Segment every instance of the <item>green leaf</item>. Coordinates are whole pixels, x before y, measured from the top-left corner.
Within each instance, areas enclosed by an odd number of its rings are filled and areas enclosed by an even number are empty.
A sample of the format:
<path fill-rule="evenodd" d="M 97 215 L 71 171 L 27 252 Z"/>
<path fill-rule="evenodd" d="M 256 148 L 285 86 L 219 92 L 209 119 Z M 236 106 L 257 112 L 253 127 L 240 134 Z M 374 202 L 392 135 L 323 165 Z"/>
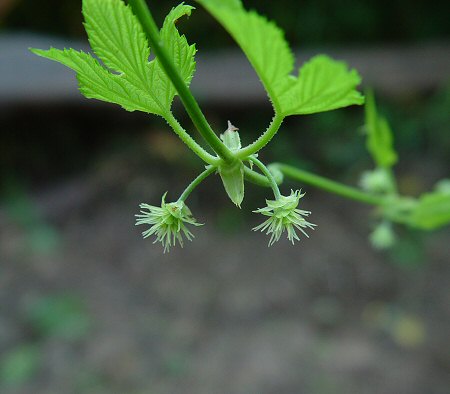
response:
<path fill-rule="evenodd" d="M 369 91 L 366 94 L 366 104 L 365 106 L 367 138 L 367 148 L 377 165 L 381 167 L 388 168 L 392 167 L 397 161 L 397 155 L 393 146 L 393 134 L 386 119 L 378 114 L 373 93 Z"/>
<path fill-rule="evenodd" d="M 354 104 L 362 104 L 364 100 L 363 96 L 355 90 L 361 79 L 355 70 L 349 71 L 344 63 L 335 61 L 323 55 L 315 57 L 304 65 L 301 69 L 298 77 L 291 75 L 294 67 L 294 57 L 284 37 L 283 31 L 272 22 L 252 11 L 246 11 L 240 0 L 196 0 L 201 4 L 220 22 L 233 37 L 244 52 L 260 78 L 272 102 L 276 112 L 285 116 L 299 114 L 305 114 L 326 111 Z"/>
<path fill-rule="evenodd" d="M 184 35 L 180 35 L 175 26 L 176 23 L 183 15 L 190 16 L 193 9 L 193 7 L 183 3 L 172 9 L 170 13 L 166 17 L 160 32 L 161 38 L 177 69 L 187 85 L 189 85 L 192 79 L 195 69 L 196 64 L 194 59 L 196 52 L 195 45 L 189 45 L 185 36 Z"/>
<path fill-rule="evenodd" d="M 95 53 L 108 68 L 122 74 L 126 74 L 129 79 L 136 79 L 139 83 L 147 73 L 147 67 L 150 51 L 145 34 L 141 26 L 137 21 L 130 8 L 121 1 L 117 0 L 83 0 L 82 5 L 82 10 L 85 21 L 85 27 L 91 47 Z"/>
<path fill-rule="evenodd" d="M 140 111 L 165 116 L 170 110 L 176 91 L 171 82 L 162 69 L 156 58 L 149 62 L 150 51 L 145 35 L 139 22 L 132 12 L 131 8 L 119 0 L 83 0 L 83 11 L 86 29 L 92 49 L 106 67 L 89 54 L 71 49 L 59 50 L 52 48 L 47 51 L 32 49 L 35 54 L 61 63 L 76 71 L 81 93 L 87 97 L 118 104 L 129 111 Z M 190 15 L 192 7 L 182 4 L 173 9 L 166 18 L 160 33 L 162 42 L 187 84 L 191 81 L 195 68 L 194 56 L 196 51 L 194 46 L 189 46 L 185 37 L 180 35 L 175 27 L 175 21 L 184 15 Z"/>
<path fill-rule="evenodd" d="M 436 229 L 444 226 L 450 224 L 450 193 L 446 192 L 441 192 L 436 192 L 424 194 L 420 199 L 412 213 L 410 219 L 410 221 L 413 226 L 428 230 Z"/>
<path fill-rule="evenodd" d="M 92 98 L 121 105 L 125 109 L 129 111 L 133 111 L 137 110 L 162 115 L 165 108 L 157 97 L 140 87 L 136 86 L 132 83 L 123 75 L 112 74 L 98 63 L 99 62 L 89 54 L 71 49 L 60 50 L 52 48 L 47 51 L 33 49 L 33 53 L 46 58 L 59 62 L 76 71 L 81 93 L 88 98 Z"/>
<path fill-rule="evenodd" d="M 355 90 L 362 80 L 356 70 L 348 70 L 347 66 L 344 62 L 336 61 L 325 55 L 319 55 L 314 57 L 303 65 L 300 69 L 298 79 L 291 76 L 288 84 L 278 90 L 280 104 L 283 110 L 286 115 L 302 114 L 308 114 L 327 111 L 355 104 L 362 104 L 364 99 L 360 92 Z"/>

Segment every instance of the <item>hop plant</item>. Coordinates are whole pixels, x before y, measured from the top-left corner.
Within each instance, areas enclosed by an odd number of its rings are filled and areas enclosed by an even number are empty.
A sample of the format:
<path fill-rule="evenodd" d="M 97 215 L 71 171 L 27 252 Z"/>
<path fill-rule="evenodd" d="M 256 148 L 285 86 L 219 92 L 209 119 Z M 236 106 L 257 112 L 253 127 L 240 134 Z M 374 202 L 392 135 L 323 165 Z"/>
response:
<path fill-rule="evenodd" d="M 296 232 L 296 228 L 307 237 L 309 236 L 304 229 L 313 229 L 316 225 L 309 222 L 303 217 L 308 217 L 311 211 L 302 210 L 297 208 L 300 200 L 305 194 L 298 190 L 296 191 L 291 190 L 290 196 L 281 196 L 274 200 L 266 200 L 267 206 L 253 211 L 260 214 L 270 217 L 252 230 L 266 232 L 266 234 L 270 234 L 269 247 L 279 240 L 284 231 L 286 230 L 288 239 L 294 244 L 294 240 L 300 240 Z"/>
<path fill-rule="evenodd" d="M 141 213 L 136 215 L 136 225 L 150 225 L 150 228 L 142 232 L 144 239 L 153 235 L 157 236 L 154 243 L 161 242 L 164 247 L 164 253 L 169 251 L 170 247 L 175 246 L 178 240 L 179 245 L 183 248 L 183 235 L 190 241 L 195 237 L 186 226 L 186 224 L 197 226 L 203 225 L 196 221 L 190 210 L 183 201 L 178 201 L 171 203 L 165 203 L 166 193 L 162 196 L 161 207 L 144 204 L 140 204 Z"/>
<path fill-rule="evenodd" d="M 364 103 L 364 96 L 356 89 L 361 81 L 359 74 L 341 61 L 334 60 L 325 55 L 316 55 L 296 70 L 294 55 L 285 39 L 283 31 L 273 22 L 253 11 L 247 10 L 241 0 L 195 0 L 224 26 L 244 52 L 262 83 L 272 104 L 274 115 L 270 124 L 256 140 L 246 145 L 241 142 L 237 127 L 229 123 L 226 131 L 220 136 L 213 130 L 189 88 L 196 69 L 196 49 L 178 29 L 178 21 L 184 16 L 189 17 L 194 7 L 182 3 L 170 10 L 159 30 L 144 0 L 81 0 L 86 29 L 93 54 L 71 49 L 59 50 L 52 47 L 48 50 L 30 49 L 37 55 L 63 64 L 76 72 L 81 93 L 86 97 L 120 105 L 128 111 L 138 111 L 162 117 L 184 143 L 204 162 L 205 168 L 186 188 L 176 202 L 166 203 L 164 194 L 160 207 L 142 204 L 135 224 L 151 226 L 143 232 L 144 239 L 154 235 L 167 251 L 177 243 L 183 246 L 183 237 L 190 240 L 194 237 L 186 225 L 198 226 L 185 202 L 192 191 L 210 175 L 219 174 L 225 191 L 236 206 L 241 207 L 247 182 L 272 189 L 275 199 L 267 201 L 267 207 L 254 211 L 268 217 L 262 224 L 254 228 L 270 235 L 269 246 L 278 241 L 284 232 L 292 243 L 299 238 L 297 230 L 307 236 L 306 230 L 316 227 L 305 219 L 311 212 L 298 209 L 299 200 L 305 195 L 298 190 L 287 196 L 281 195 L 278 187 L 285 177 L 361 202 L 376 206 L 381 221 L 399 223 L 426 230 L 432 230 L 450 224 L 450 195 L 447 182 L 432 192 L 424 194 L 417 199 L 401 196 L 398 191 L 393 168 L 398 158 L 394 148 L 392 131 L 386 119 L 378 113 L 372 92 L 367 93 L 365 130 L 367 135 L 367 148 L 374 160 L 375 169 L 365 174 L 361 182 L 362 190 L 336 182 L 302 169 L 281 163 L 268 166 L 258 159 L 259 152 L 268 145 L 278 132 L 285 118 L 328 111 Z M 198 132 L 209 147 L 205 149 L 177 119 L 172 111 L 173 102 L 177 94 Z M 381 225 L 372 236 L 375 245 L 389 246 L 395 239 L 389 235 L 389 228 Z"/>

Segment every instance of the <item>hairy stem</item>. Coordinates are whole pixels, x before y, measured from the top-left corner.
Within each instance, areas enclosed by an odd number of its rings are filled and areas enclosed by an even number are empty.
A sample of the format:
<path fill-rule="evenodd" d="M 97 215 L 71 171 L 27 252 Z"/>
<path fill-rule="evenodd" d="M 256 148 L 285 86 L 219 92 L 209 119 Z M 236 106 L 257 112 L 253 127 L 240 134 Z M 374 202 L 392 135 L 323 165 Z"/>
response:
<path fill-rule="evenodd" d="M 244 159 L 251 155 L 256 153 L 269 143 L 270 141 L 278 131 L 283 121 L 284 117 L 279 115 L 276 113 L 271 123 L 265 132 L 255 141 L 251 144 L 239 150 L 237 154 L 237 158 Z"/>
<path fill-rule="evenodd" d="M 266 177 L 269 182 L 274 193 L 275 199 L 279 199 L 281 196 L 281 194 L 276 181 L 272 174 L 266 166 L 259 160 L 256 157 L 252 156 L 248 159 L 252 162 L 257 166 Z"/>
<path fill-rule="evenodd" d="M 205 179 L 210 175 L 217 169 L 216 167 L 211 165 L 212 166 L 207 166 L 206 169 L 193 180 L 184 191 L 179 198 L 178 201 L 185 201 L 194 189 Z"/>
<path fill-rule="evenodd" d="M 268 179 L 263 175 L 252 170 L 246 166 L 244 168 L 244 174 L 245 180 L 258 186 L 265 187 L 271 187 L 271 185 Z M 281 180 L 276 179 L 278 185 L 281 183 Z"/>
<path fill-rule="evenodd" d="M 297 168 L 292 166 L 280 163 L 275 163 L 270 165 L 273 166 L 282 172 L 286 176 L 292 179 L 314 186 L 334 194 L 368 204 L 375 205 L 382 205 L 386 204 L 386 199 L 382 197 L 377 196 L 363 192 L 355 188 L 348 186 L 342 184 Z"/>
<path fill-rule="evenodd" d="M 164 116 L 167 122 L 183 142 L 198 156 L 205 162 L 209 164 L 215 164 L 219 159 L 209 153 L 202 148 L 183 128 L 176 119 L 170 111 L 169 113 Z"/>
<path fill-rule="evenodd" d="M 167 53 L 160 38 L 159 30 L 147 5 L 145 0 L 129 0 L 129 3 L 140 22 L 146 34 L 150 44 L 163 69 L 173 84 L 187 112 L 195 126 L 202 136 L 216 153 L 226 162 L 232 162 L 236 159 L 233 154 L 222 142 L 212 129 L 201 110 L 198 104 L 177 69 L 170 57 Z"/>

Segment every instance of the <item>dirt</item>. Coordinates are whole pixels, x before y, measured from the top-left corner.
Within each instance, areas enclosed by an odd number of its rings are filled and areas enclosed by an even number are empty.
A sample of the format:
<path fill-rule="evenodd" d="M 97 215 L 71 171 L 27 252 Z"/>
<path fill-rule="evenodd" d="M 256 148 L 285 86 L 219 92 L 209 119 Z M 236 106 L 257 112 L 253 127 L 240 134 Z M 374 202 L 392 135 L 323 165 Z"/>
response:
<path fill-rule="evenodd" d="M 11 213 L 11 207 L 5 202 L 0 209 L 0 350 L 3 355 L 26 343 L 39 348 L 39 362 L 32 374 L 18 384 L 2 387 L 2 393 L 39 394 L 103 393 L 152 394 L 380 394 L 446 394 L 450 385 L 450 356 L 448 338 L 450 328 L 448 280 L 450 273 L 448 250 L 449 231 L 442 231 L 424 239 L 422 260 L 407 255 L 400 259 L 372 249 L 367 242 L 371 209 L 308 189 L 305 208 L 313 211 L 311 219 L 319 228 L 293 247 L 286 240 L 268 249 L 265 235 L 249 231 L 261 218 L 246 215 L 241 227 L 225 230 L 220 227 L 220 208 L 227 203 L 214 185 L 205 197 L 195 195 L 190 205 L 197 218 L 207 225 L 195 229 L 196 238 L 193 242 L 164 254 L 160 245 L 141 239 L 140 230 L 133 225 L 139 201 L 157 203 L 162 193 L 184 179 L 163 179 L 156 169 L 136 173 L 123 162 L 113 159 L 92 173 L 32 193 L 26 197 L 39 215 L 38 229 L 50 228 L 54 239 L 44 248 L 30 241 L 30 227 Z M 43 297 L 57 297 L 69 294 L 78 298 L 85 306 L 90 325 L 84 335 L 70 339 L 39 333 L 26 316 L 31 304 Z M 256 208 L 264 201 L 259 195 L 243 207 L 248 210 Z"/>

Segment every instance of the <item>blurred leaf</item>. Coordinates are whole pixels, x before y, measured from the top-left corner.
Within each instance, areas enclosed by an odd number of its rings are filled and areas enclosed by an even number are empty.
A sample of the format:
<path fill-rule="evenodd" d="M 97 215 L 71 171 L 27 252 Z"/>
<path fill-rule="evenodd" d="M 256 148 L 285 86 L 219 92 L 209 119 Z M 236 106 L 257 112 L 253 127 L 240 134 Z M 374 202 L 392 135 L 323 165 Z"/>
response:
<path fill-rule="evenodd" d="M 441 192 L 428 193 L 421 196 L 418 203 L 412 213 L 410 220 L 412 225 L 423 229 L 432 230 L 450 224 L 450 193 L 446 192 L 447 191 Z"/>
<path fill-rule="evenodd" d="M 29 380 L 35 373 L 39 366 L 40 354 L 37 348 L 31 345 L 23 345 L 12 350 L 4 355 L 1 360 L 0 371 L 0 381 L 3 386 L 20 386 Z"/>
<path fill-rule="evenodd" d="M 443 179 L 439 181 L 436 184 L 434 188 L 437 192 L 445 194 L 450 194 L 450 179 Z"/>
<path fill-rule="evenodd" d="M 55 336 L 71 340 L 82 338 L 86 335 L 90 322 L 84 305 L 81 300 L 72 296 L 49 296 L 41 299 L 31 306 L 28 312 L 28 317 L 31 324 L 36 331 L 44 337 L 51 337 Z"/>
<path fill-rule="evenodd" d="M 368 138 L 367 139 L 367 148 L 377 165 L 381 167 L 392 167 L 397 161 L 397 155 L 393 147 L 393 136 L 389 124 L 385 118 L 378 115 L 373 92 L 370 91 L 366 93 L 366 104 L 365 108 L 366 118 L 366 126 Z"/>

